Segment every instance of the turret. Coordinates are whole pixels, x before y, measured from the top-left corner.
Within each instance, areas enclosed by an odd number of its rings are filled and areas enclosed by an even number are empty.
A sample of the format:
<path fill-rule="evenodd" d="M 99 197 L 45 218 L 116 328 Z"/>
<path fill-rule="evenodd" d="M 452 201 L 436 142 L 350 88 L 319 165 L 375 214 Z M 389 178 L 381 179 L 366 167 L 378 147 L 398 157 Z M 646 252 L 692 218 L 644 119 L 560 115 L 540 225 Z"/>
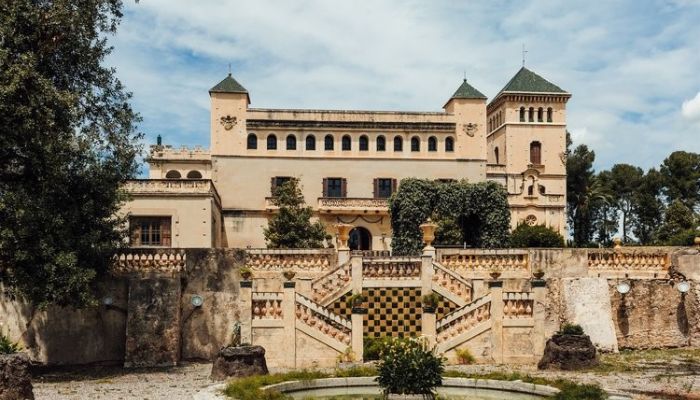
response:
<path fill-rule="evenodd" d="M 465 79 L 453 95 L 443 107 L 447 113 L 454 114 L 456 126 L 456 151 L 460 158 L 475 160 L 486 160 L 486 96 L 472 86 Z"/>
<path fill-rule="evenodd" d="M 244 147 L 246 136 L 246 114 L 250 99 L 248 91 L 231 76 L 230 72 L 227 77 L 209 90 L 211 105 L 211 149 L 212 155 L 229 155 L 239 153 Z"/>

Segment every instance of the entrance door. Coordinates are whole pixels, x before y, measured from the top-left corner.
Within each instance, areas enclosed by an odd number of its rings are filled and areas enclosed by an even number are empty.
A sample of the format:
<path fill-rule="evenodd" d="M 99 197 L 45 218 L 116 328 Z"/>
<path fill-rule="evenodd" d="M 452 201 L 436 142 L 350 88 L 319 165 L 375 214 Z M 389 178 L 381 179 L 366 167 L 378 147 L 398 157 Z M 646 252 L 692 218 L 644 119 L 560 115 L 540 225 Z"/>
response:
<path fill-rule="evenodd" d="M 356 227 L 350 231 L 348 245 L 351 250 L 371 250 L 371 235 L 368 230 L 362 227 Z"/>

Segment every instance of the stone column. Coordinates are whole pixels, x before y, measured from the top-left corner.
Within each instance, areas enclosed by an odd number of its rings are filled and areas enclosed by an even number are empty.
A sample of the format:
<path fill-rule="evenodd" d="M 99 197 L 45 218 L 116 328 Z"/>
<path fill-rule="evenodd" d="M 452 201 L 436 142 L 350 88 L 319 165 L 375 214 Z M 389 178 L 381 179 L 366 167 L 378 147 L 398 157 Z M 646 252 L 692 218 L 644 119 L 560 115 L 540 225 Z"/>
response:
<path fill-rule="evenodd" d="M 362 274 L 363 260 L 362 256 L 353 256 L 350 258 L 351 262 L 351 288 L 353 293 L 362 293 L 363 276 Z"/>
<path fill-rule="evenodd" d="M 493 361 L 498 364 L 502 364 L 503 362 L 503 307 L 503 281 L 495 279 L 488 282 L 491 299 L 490 314 L 491 312 L 491 349 Z"/>
<path fill-rule="evenodd" d="M 546 285 L 546 281 L 542 279 L 532 279 L 531 284 L 533 295 L 533 317 L 534 321 L 533 334 L 533 353 L 536 358 L 539 358 L 543 355 L 545 346 L 545 307 Z"/>
<path fill-rule="evenodd" d="M 283 282 L 283 289 L 282 312 L 284 327 L 284 336 L 280 348 L 282 353 L 284 354 L 283 359 L 284 366 L 288 368 L 296 368 L 296 330 L 295 297 L 296 293 L 294 281 Z"/>
<path fill-rule="evenodd" d="M 252 345 L 252 280 L 244 280 L 240 282 L 240 302 L 239 306 L 240 312 L 241 334 L 241 343 Z"/>
<path fill-rule="evenodd" d="M 435 308 L 429 307 L 423 307 L 422 312 L 422 318 L 421 322 L 422 336 L 426 337 L 428 344 L 432 349 L 436 344 L 436 312 Z"/>
<path fill-rule="evenodd" d="M 363 330 L 364 316 L 367 311 L 365 308 L 357 307 L 353 307 L 351 315 L 351 323 L 352 327 L 351 334 L 351 347 L 353 352 L 355 356 L 355 361 L 359 362 L 363 362 Z"/>
<path fill-rule="evenodd" d="M 432 288 L 434 272 L 432 263 L 433 257 L 429 255 L 424 254 L 421 258 L 421 295 L 427 295 L 432 293 Z"/>
<path fill-rule="evenodd" d="M 350 257 L 350 249 L 348 248 L 339 249 L 337 251 L 337 256 L 338 266 L 341 266 L 348 262 Z"/>

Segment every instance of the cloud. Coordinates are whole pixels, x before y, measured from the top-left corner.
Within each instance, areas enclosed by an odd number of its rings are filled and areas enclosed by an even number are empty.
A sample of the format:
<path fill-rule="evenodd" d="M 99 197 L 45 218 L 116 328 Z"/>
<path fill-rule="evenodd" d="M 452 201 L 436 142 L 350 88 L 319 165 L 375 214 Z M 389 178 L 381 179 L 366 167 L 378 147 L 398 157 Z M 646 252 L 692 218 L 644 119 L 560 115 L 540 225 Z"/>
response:
<path fill-rule="evenodd" d="M 684 101 L 682 105 L 682 115 L 689 120 L 700 120 L 700 92 L 698 92 L 695 97 L 689 100 Z"/>
<path fill-rule="evenodd" d="M 670 152 L 682 148 L 700 153 L 700 145 L 684 102 L 700 90 L 700 40 L 700 5 L 695 1 L 651 1 L 641 8 L 635 0 L 602 3 L 593 8 L 584 3 L 537 0 L 519 3 L 379 0 L 370 2 L 306 0 L 291 2 L 268 1 L 202 0 L 194 6 L 191 0 L 152 0 L 137 3 L 126 2 L 126 13 L 118 34 L 112 41 L 116 51 L 108 61 L 116 66 L 120 77 L 134 93 L 134 106 L 144 115 L 143 129 L 151 141 L 160 133 L 169 144 L 209 144 L 209 100 L 207 90 L 225 76 L 230 62 L 236 79 L 251 92 L 252 107 L 372 109 L 438 111 L 460 83 L 465 71 L 470 83 L 492 98 L 520 68 L 522 43 L 527 49 L 526 66 L 573 94 L 567 108 L 568 130 L 575 132 L 574 143 L 586 143 L 596 151 L 598 169 L 624 161 L 647 168 L 658 165 Z M 688 107 L 700 103 L 697 95 Z"/>

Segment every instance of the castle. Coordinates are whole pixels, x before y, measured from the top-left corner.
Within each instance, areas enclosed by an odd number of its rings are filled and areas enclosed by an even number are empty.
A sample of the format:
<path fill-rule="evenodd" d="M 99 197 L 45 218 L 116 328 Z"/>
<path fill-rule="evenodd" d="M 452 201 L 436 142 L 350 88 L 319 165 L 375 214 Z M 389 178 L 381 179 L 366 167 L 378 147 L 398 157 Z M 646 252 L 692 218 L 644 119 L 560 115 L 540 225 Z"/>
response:
<path fill-rule="evenodd" d="M 523 66 L 491 101 L 465 79 L 439 112 L 403 112 L 250 108 L 250 93 L 230 75 L 209 90 L 211 102 L 211 150 L 178 148 L 159 144 L 151 147 L 148 179 L 128 181 L 125 187 L 132 197 L 122 210 L 130 216 L 131 245 L 135 247 L 160 247 L 201 248 L 212 247 L 259 248 L 265 246 L 263 230 L 276 208 L 271 200 L 273 189 L 292 177 L 300 180 L 306 202 L 333 235 L 338 223 L 351 224 L 350 248 L 354 250 L 390 250 L 391 232 L 387 201 L 402 179 L 412 177 L 442 180 L 497 181 L 507 189 L 513 227 L 520 223 L 548 225 L 566 236 L 566 171 L 565 166 L 566 104 L 571 95 Z"/>

